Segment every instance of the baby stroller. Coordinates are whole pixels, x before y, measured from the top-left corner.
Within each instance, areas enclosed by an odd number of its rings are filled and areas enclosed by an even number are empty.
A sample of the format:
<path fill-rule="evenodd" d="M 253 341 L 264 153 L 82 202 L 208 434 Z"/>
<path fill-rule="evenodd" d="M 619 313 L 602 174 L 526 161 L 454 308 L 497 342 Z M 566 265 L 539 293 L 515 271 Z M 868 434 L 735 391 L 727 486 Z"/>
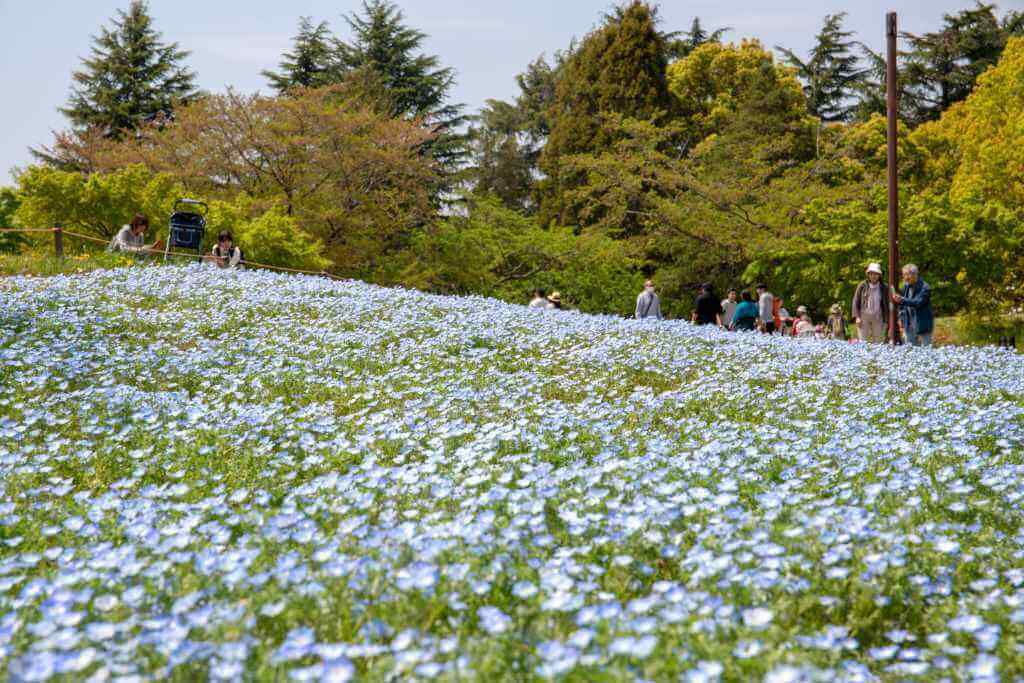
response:
<path fill-rule="evenodd" d="M 175 248 L 190 249 L 195 249 L 198 257 L 202 257 L 202 247 L 205 234 L 206 222 L 206 215 L 209 209 L 206 203 L 191 199 L 179 199 L 174 202 L 173 212 L 170 218 L 169 238 L 165 248 L 165 262 L 170 251 Z"/>

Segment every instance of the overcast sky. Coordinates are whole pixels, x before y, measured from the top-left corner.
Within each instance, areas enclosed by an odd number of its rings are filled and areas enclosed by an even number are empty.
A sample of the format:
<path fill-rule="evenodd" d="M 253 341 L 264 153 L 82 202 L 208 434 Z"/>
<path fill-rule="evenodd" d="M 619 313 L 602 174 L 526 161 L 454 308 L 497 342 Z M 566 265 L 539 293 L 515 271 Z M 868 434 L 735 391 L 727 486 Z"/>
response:
<path fill-rule="evenodd" d="M 470 2 L 466 0 L 401 0 L 408 22 L 430 35 L 425 48 L 458 71 L 454 97 L 476 111 L 487 98 L 510 98 L 516 94 L 514 76 L 538 55 L 564 48 L 573 36 L 581 36 L 594 27 L 601 13 L 614 3 L 601 0 L 502 0 L 498 2 Z M 88 52 L 93 36 L 128 0 L 0 0 L 0 82 L 5 99 L 0 108 L 0 185 L 8 181 L 7 170 L 30 162 L 27 146 L 49 142 L 52 130 L 67 126 L 57 108 L 67 101 L 71 73 Z M 328 20 L 339 33 L 344 28 L 340 16 L 358 6 L 358 0 L 212 0 L 150 0 L 150 8 L 159 31 L 193 53 L 188 62 L 203 89 L 217 92 L 230 85 L 243 91 L 268 90 L 259 71 L 275 67 L 282 52 L 288 48 L 300 15 Z M 727 38 L 756 37 L 768 46 L 783 45 L 803 53 L 809 48 L 825 14 L 847 10 L 849 28 L 878 50 L 884 42 L 884 12 L 898 10 L 902 29 L 920 33 L 938 27 L 942 13 L 968 6 L 972 0 L 825 0 L 817 4 L 802 0 L 666 0 L 661 3 L 664 29 L 686 29 L 695 15 L 708 27 L 733 26 Z M 1024 8 L 1024 0 L 1001 0 L 1002 10 Z"/>

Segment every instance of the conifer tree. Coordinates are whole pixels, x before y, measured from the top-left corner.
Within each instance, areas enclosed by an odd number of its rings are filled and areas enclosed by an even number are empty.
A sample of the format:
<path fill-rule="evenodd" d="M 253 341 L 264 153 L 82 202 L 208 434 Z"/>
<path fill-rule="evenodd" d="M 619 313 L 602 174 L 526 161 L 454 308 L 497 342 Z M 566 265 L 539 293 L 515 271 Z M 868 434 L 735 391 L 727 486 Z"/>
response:
<path fill-rule="evenodd" d="M 710 32 L 704 28 L 699 17 L 694 17 L 689 31 L 683 32 L 684 38 L 673 37 L 668 41 L 670 58 L 675 59 L 680 59 L 685 57 L 702 45 L 710 42 L 719 43 L 726 32 L 732 31 L 732 27 L 721 27 Z"/>
<path fill-rule="evenodd" d="M 656 11 L 645 2 L 634 0 L 621 11 L 621 17 L 609 17 L 604 25 L 586 37 L 566 64 L 557 84 L 554 101 L 550 111 L 551 130 L 539 164 L 547 177 L 542 188 L 542 222 L 556 221 L 566 224 L 577 222 L 577 217 L 566 211 L 563 194 L 579 184 L 582 179 L 561 174 L 560 164 L 562 157 L 605 149 L 623 136 L 623 131 L 610 121 L 628 118 L 659 123 L 667 118 L 672 106 L 666 80 L 667 48 L 663 34 L 658 31 Z"/>
<path fill-rule="evenodd" d="M 857 42 L 851 39 L 853 33 L 842 29 L 842 22 L 847 14 L 839 13 L 826 16 L 821 30 L 806 62 L 800 59 L 792 50 L 776 47 L 786 57 L 785 61 L 796 70 L 797 75 L 803 83 L 809 112 L 825 122 L 849 120 L 856 106 L 854 97 L 867 73 L 858 66 L 859 58 L 854 52 Z"/>
<path fill-rule="evenodd" d="M 387 0 L 364 0 L 361 13 L 353 13 L 345 17 L 352 34 L 349 42 L 337 42 L 338 55 L 343 71 L 348 75 L 366 73 L 386 90 L 392 116 L 414 116 L 423 118 L 439 135 L 431 145 L 431 153 L 451 171 L 466 154 L 466 138 L 455 130 L 465 121 L 461 105 L 448 102 L 455 78 L 454 69 L 441 66 L 439 57 L 422 53 L 424 33 L 405 24 L 402 10 Z"/>
<path fill-rule="evenodd" d="M 1024 28 L 1024 20 L 1019 13 L 1011 12 L 1001 21 L 996 17 L 994 5 L 978 3 L 974 8 L 963 10 L 956 14 L 945 14 L 942 29 L 921 35 L 902 34 L 911 46 L 903 68 L 907 114 L 913 124 L 936 119 L 951 105 L 964 99 L 970 94 L 978 77 L 990 67 L 997 63 L 1010 37 Z"/>
<path fill-rule="evenodd" d="M 176 102 L 189 100 L 197 95 L 194 82 L 196 76 L 182 64 L 189 52 L 182 50 L 177 43 L 163 43 L 161 34 L 153 28 L 147 4 L 144 0 L 132 0 L 127 10 L 120 10 L 109 28 L 103 27 L 99 36 L 95 38 L 91 56 L 82 60 L 83 68 L 73 74 L 74 85 L 68 104 L 61 110 L 77 128 L 95 127 L 104 131 L 107 136 L 116 137 L 161 114 L 169 115 Z"/>
<path fill-rule="evenodd" d="M 326 21 L 315 25 L 310 17 L 302 17 L 299 21 L 299 30 L 293 41 L 292 51 L 284 53 L 279 65 L 279 72 L 263 71 L 263 75 L 270 81 L 271 87 L 280 94 L 294 87 L 320 87 L 337 83 L 340 79 L 340 70 L 333 38 Z"/>

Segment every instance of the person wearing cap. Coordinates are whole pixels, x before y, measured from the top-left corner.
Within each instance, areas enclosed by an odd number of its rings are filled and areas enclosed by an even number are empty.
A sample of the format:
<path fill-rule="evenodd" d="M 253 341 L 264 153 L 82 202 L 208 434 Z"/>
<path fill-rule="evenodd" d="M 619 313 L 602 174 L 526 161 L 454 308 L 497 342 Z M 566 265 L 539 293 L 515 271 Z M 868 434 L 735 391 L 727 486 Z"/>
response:
<path fill-rule="evenodd" d="M 651 319 L 662 320 L 663 318 L 660 308 L 660 300 L 655 290 L 655 286 L 652 280 L 647 280 L 644 284 L 644 289 L 637 297 L 635 312 L 635 318 L 638 320 Z"/>
<path fill-rule="evenodd" d="M 547 297 L 548 303 L 546 307 L 549 310 L 562 310 L 562 303 L 561 296 L 558 291 L 553 292 Z"/>
<path fill-rule="evenodd" d="M 858 331 L 858 338 L 864 342 L 880 343 L 885 341 L 890 313 L 890 291 L 888 285 L 882 281 L 882 270 L 880 264 L 871 262 L 866 271 L 866 280 L 860 283 L 855 292 L 852 303 L 852 315 Z"/>
<path fill-rule="evenodd" d="M 900 294 L 892 293 L 892 301 L 899 306 L 899 314 L 903 329 L 906 343 L 913 346 L 931 347 L 934 324 L 934 317 L 931 304 L 931 291 L 929 285 L 920 277 L 918 267 L 912 263 L 905 266 L 902 272 L 904 283 Z"/>
<path fill-rule="evenodd" d="M 773 334 L 776 328 L 775 317 L 775 303 L 774 296 L 769 292 L 767 284 L 762 283 L 757 286 L 758 305 L 760 318 L 759 323 L 759 329 L 766 334 Z"/>
<path fill-rule="evenodd" d="M 810 317 L 809 312 L 806 306 L 800 305 L 797 310 L 798 317 L 794 327 L 794 336 L 804 338 L 811 338 L 815 337 L 816 328 Z"/>
<path fill-rule="evenodd" d="M 722 326 L 722 309 L 721 302 L 714 293 L 713 285 L 709 283 L 705 283 L 700 287 L 701 294 L 695 299 L 695 309 L 693 313 L 693 322 L 698 325 L 709 325 L 714 324 L 720 327 Z"/>
<path fill-rule="evenodd" d="M 847 337 L 846 332 L 846 321 L 842 307 L 839 303 L 834 303 L 830 310 L 830 315 L 827 321 L 824 332 L 826 338 L 836 340 L 846 341 Z"/>

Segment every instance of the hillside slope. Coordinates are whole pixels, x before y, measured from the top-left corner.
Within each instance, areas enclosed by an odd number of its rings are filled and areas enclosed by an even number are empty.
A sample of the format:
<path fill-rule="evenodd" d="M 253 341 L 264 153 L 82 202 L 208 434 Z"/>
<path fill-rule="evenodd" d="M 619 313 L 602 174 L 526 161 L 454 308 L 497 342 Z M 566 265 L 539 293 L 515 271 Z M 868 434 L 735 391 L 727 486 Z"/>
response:
<path fill-rule="evenodd" d="M 233 679 L 382 680 L 391 675 L 498 680 L 570 675 L 576 680 L 760 678 L 776 680 L 963 675 L 1024 676 L 1024 488 L 1024 358 L 990 349 L 897 349 L 726 334 L 678 323 L 655 324 L 527 309 L 476 298 L 457 299 L 309 278 L 169 266 L 0 283 L 0 676 L 39 681 L 59 674 Z"/>

